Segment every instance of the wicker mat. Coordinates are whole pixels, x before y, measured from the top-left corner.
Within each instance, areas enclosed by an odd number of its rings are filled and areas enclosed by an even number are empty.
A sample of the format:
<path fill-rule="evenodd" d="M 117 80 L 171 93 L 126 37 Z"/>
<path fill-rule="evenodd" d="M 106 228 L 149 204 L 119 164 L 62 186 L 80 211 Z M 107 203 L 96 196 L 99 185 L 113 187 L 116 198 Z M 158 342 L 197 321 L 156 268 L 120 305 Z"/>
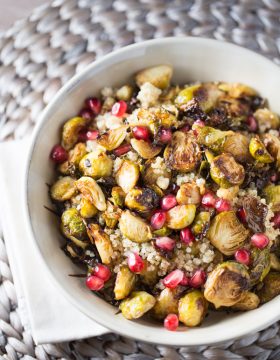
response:
<path fill-rule="evenodd" d="M 188 35 L 210 37 L 230 41 L 262 53 L 280 64 L 280 0 L 226 0 L 222 1 L 194 0 L 56 0 L 51 3 L 34 10 L 30 17 L 17 23 L 0 37 L 0 140 L 19 139 L 30 133 L 42 109 L 66 81 L 95 59 L 115 49 L 128 44 L 156 37 Z M 231 341 L 215 347 L 193 347 L 171 348 L 143 343 L 120 337 L 114 334 L 69 343 L 51 344 L 36 346 L 30 333 L 24 329 L 18 314 L 17 300 L 5 248 L 4 240 L 0 238 L 0 272 L 1 276 L 0 295 L 0 356 L 4 359 L 112 359 L 116 360 L 185 359 L 192 360 L 215 359 L 252 359 L 257 360 L 280 359 L 279 322 L 263 331 L 236 341 Z"/>

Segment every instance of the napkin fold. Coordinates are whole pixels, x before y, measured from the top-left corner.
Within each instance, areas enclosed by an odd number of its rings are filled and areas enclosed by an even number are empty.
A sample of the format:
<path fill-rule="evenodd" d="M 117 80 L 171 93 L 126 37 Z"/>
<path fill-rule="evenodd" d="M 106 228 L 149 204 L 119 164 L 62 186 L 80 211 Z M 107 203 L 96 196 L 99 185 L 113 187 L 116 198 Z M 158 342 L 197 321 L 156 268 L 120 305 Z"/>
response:
<path fill-rule="evenodd" d="M 108 330 L 95 322 L 77 309 L 59 293 L 41 263 L 41 259 L 33 251 L 34 246 L 33 241 L 28 234 L 22 215 L 22 197 L 24 173 L 28 144 L 28 140 L 12 141 L 0 144 L 0 189 L 1 199 L 0 216 L 6 247 L 18 300 L 19 313 L 24 327 L 30 329 L 34 339 L 37 344 L 75 340 L 105 334 Z"/>

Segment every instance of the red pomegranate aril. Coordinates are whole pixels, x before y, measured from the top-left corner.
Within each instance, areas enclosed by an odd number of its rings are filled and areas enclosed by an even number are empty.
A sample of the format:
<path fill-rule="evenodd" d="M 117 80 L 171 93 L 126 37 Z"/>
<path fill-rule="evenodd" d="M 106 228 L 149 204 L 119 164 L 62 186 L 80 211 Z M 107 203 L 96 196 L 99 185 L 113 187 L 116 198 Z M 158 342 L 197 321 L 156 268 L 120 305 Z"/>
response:
<path fill-rule="evenodd" d="M 98 138 L 99 134 L 100 133 L 96 130 L 88 130 L 86 133 L 87 140 L 96 140 Z"/>
<path fill-rule="evenodd" d="M 277 173 L 274 173 L 272 176 L 271 174 L 270 181 L 274 183 L 278 180 L 278 174 Z"/>
<path fill-rule="evenodd" d="M 172 133 L 171 129 L 167 129 L 163 128 L 160 131 L 159 129 L 158 138 L 159 142 L 163 144 L 165 144 L 169 143 L 172 139 Z"/>
<path fill-rule="evenodd" d="M 184 274 L 182 270 L 176 269 L 167 275 L 163 280 L 163 285 L 168 288 L 172 288 L 171 289 L 175 288 L 180 284 L 184 277 Z"/>
<path fill-rule="evenodd" d="M 206 280 L 206 274 L 204 270 L 198 269 L 200 270 L 196 270 L 192 276 L 189 281 L 189 285 L 194 288 L 198 288 L 204 284 Z"/>
<path fill-rule="evenodd" d="M 242 264 L 249 265 L 250 261 L 250 252 L 248 250 L 244 249 L 240 249 L 235 252 L 235 257 L 236 261 Z"/>
<path fill-rule="evenodd" d="M 111 272 L 109 268 L 106 266 L 102 264 L 98 264 L 94 267 L 93 274 L 101 279 L 105 282 L 109 280 L 111 276 Z"/>
<path fill-rule="evenodd" d="M 91 275 L 87 277 L 86 281 L 86 285 L 89 289 L 93 291 L 97 291 L 101 290 L 104 286 L 104 281 L 100 278 L 94 275 Z"/>
<path fill-rule="evenodd" d="M 79 112 L 79 116 L 82 117 L 87 120 L 91 120 L 93 118 L 93 114 L 92 111 L 86 108 L 84 108 Z"/>
<path fill-rule="evenodd" d="M 269 243 L 269 238 L 263 233 L 255 233 L 251 238 L 251 243 L 256 247 L 259 249 L 264 249 Z"/>
<path fill-rule="evenodd" d="M 161 199 L 161 208 L 164 210 L 169 210 L 177 205 L 177 201 L 175 195 L 171 194 L 169 194 L 165 196 Z"/>
<path fill-rule="evenodd" d="M 185 228 L 180 231 L 180 238 L 183 243 L 188 245 L 189 244 L 195 240 L 195 237 L 192 232 L 189 228 Z"/>
<path fill-rule="evenodd" d="M 273 218 L 272 217 L 272 221 L 273 223 L 275 228 L 280 229 L 280 212 L 277 212 Z"/>
<path fill-rule="evenodd" d="M 161 229 L 163 227 L 166 220 L 166 213 L 163 211 L 156 211 L 152 216 L 150 222 L 153 229 Z"/>
<path fill-rule="evenodd" d="M 248 128 L 250 131 L 255 132 L 257 130 L 258 126 L 258 125 L 257 121 L 253 115 L 249 115 L 247 118 L 247 124 Z"/>
<path fill-rule="evenodd" d="M 186 133 L 187 131 L 188 133 L 190 129 L 190 125 L 187 124 L 185 125 L 181 128 L 179 130 Z"/>
<path fill-rule="evenodd" d="M 199 119 L 195 121 L 193 125 L 201 127 L 204 127 L 205 125 L 204 121 L 203 121 Z"/>
<path fill-rule="evenodd" d="M 177 315 L 175 314 L 168 314 L 164 320 L 164 326 L 167 330 L 172 331 L 176 331 L 179 325 L 179 320 Z"/>
<path fill-rule="evenodd" d="M 113 151 L 116 156 L 120 156 L 125 154 L 131 150 L 131 145 L 129 144 L 124 144 L 122 145 L 121 145 Z"/>
<path fill-rule="evenodd" d="M 150 134 L 149 129 L 145 126 L 137 126 L 132 128 L 132 132 L 135 139 L 139 140 L 143 140 L 148 141 L 150 136 Z"/>
<path fill-rule="evenodd" d="M 184 274 L 183 278 L 180 283 L 180 285 L 184 286 L 188 286 L 189 284 L 189 278 L 185 275 L 187 274 Z"/>
<path fill-rule="evenodd" d="M 123 116 L 126 112 L 127 108 L 127 103 L 125 101 L 121 100 L 117 102 L 113 105 L 113 106 L 111 110 L 112 115 L 119 117 Z"/>
<path fill-rule="evenodd" d="M 174 249 L 176 243 L 175 240 L 169 237 L 157 237 L 155 241 L 156 246 L 161 249 L 166 251 L 170 251 Z"/>
<path fill-rule="evenodd" d="M 229 201 L 225 199 L 218 199 L 215 204 L 215 207 L 218 212 L 230 211 L 231 209 L 231 205 Z"/>
<path fill-rule="evenodd" d="M 208 192 L 204 194 L 201 201 L 202 205 L 206 207 L 213 208 L 215 207 L 216 201 L 214 194 L 210 192 Z"/>
<path fill-rule="evenodd" d="M 55 162 L 56 163 L 62 163 L 68 159 L 68 154 L 66 150 L 61 145 L 57 144 L 52 149 L 50 155 L 51 160 Z"/>
<path fill-rule="evenodd" d="M 246 213 L 244 208 L 242 207 L 238 209 L 236 213 L 237 216 L 240 221 L 244 224 L 248 223 L 247 222 L 246 217 Z"/>
<path fill-rule="evenodd" d="M 94 113 L 92 114 L 98 115 L 100 113 L 102 105 L 100 100 L 98 98 L 94 97 L 90 98 L 88 98 L 85 102 L 86 106 Z"/>
<path fill-rule="evenodd" d="M 85 130 L 81 131 L 78 135 L 78 141 L 81 142 L 86 142 L 87 140 L 87 132 L 88 131 Z"/>
<path fill-rule="evenodd" d="M 144 260 L 142 259 L 140 255 L 134 252 L 131 252 L 128 256 L 127 260 L 129 269 L 133 272 L 136 273 L 141 273 L 143 270 L 145 266 Z"/>

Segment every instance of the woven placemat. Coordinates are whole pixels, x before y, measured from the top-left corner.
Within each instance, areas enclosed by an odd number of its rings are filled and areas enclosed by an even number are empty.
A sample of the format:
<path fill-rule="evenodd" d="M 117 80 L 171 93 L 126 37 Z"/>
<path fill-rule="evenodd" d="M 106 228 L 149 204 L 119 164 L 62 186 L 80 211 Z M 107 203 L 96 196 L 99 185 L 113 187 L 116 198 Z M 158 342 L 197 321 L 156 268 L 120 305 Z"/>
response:
<path fill-rule="evenodd" d="M 156 37 L 188 35 L 210 37 L 233 42 L 260 52 L 279 63 L 280 41 L 280 0 L 228 0 L 220 1 L 198 0 L 192 1 L 182 0 L 56 0 L 34 10 L 28 18 L 18 22 L 5 33 L 0 35 L 0 140 L 22 138 L 31 132 L 40 112 L 63 84 L 77 72 L 97 58 L 115 49 L 128 44 Z M 207 346 L 174 348 L 147 344 L 120 337 L 114 334 L 69 343 L 51 344 L 36 346 L 30 333 L 24 329 L 18 314 L 17 300 L 5 248 L 4 240 L 0 236 L 0 357 L 4 359 L 110 359 L 119 360 L 184 359 L 193 360 L 216 359 L 252 359 L 257 360 L 280 359 L 280 345 L 279 322 L 265 330 L 237 341 L 231 341 L 215 347 Z"/>

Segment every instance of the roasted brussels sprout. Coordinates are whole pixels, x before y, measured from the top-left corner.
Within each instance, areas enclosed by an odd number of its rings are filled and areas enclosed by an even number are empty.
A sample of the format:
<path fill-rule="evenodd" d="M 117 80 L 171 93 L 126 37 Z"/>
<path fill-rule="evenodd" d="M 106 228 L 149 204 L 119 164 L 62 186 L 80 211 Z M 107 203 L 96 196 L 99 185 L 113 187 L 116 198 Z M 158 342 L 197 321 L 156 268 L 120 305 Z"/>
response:
<path fill-rule="evenodd" d="M 190 86 L 180 91 L 175 100 L 175 104 L 179 106 L 185 105 L 186 104 L 191 100 L 193 99 L 195 95 L 195 91 L 200 88 L 201 85 L 199 84 L 191 86 Z"/>
<path fill-rule="evenodd" d="M 64 124 L 62 134 L 62 143 L 63 147 L 67 150 L 69 150 L 77 143 L 78 139 L 79 132 L 87 125 L 87 120 L 84 118 L 80 117 L 76 117 L 69 120 Z"/>
<path fill-rule="evenodd" d="M 171 177 L 171 171 L 167 171 L 169 170 L 164 166 L 156 167 L 157 162 L 157 158 L 153 159 L 146 162 L 144 171 L 143 172 L 143 179 L 145 184 L 148 185 L 153 185 L 155 184 L 164 190 L 168 188 Z"/>
<path fill-rule="evenodd" d="M 167 211 L 167 217 L 166 224 L 169 228 L 174 229 L 182 229 L 190 225 L 193 221 L 195 217 L 196 210 L 196 206 L 192 204 L 188 204 L 190 205 L 178 205 Z"/>
<path fill-rule="evenodd" d="M 206 211 L 202 211 L 198 213 L 194 220 L 192 227 L 192 232 L 193 232 L 195 236 L 204 235 L 206 235 L 205 234 L 209 228 L 210 224 L 210 221 L 211 217 L 210 212 Z"/>
<path fill-rule="evenodd" d="M 158 279 L 158 266 L 154 265 L 151 267 L 147 261 L 145 261 L 145 266 L 144 268 L 138 276 L 140 277 L 142 282 L 146 285 L 150 287 L 154 286 L 157 283 Z"/>
<path fill-rule="evenodd" d="M 270 205 L 271 204 L 273 212 L 274 211 L 280 211 L 280 185 L 269 185 L 264 189 L 264 193 L 267 201 Z"/>
<path fill-rule="evenodd" d="M 258 297 L 259 296 L 261 304 L 265 303 L 271 300 L 280 294 L 280 274 L 279 272 L 275 272 L 271 271 L 265 278 L 263 283 L 263 287 L 257 292 Z"/>
<path fill-rule="evenodd" d="M 132 189 L 134 188 L 138 180 L 140 175 L 139 166 L 131 161 L 127 160 L 124 160 L 119 168 L 116 173 L 115 176 L 117 184 L 121 187 L 124 192 L 127 193 Z"/>
<path fill-rule="evenodd" d="M 221 90 L 228 93 L 229 96 L 235 98 L 239 98 L 243 96 L 256 96 L 257 94 L 257 92 L 255 90 L 248 86 L 240 83 L 222 83 L 218 86 L 220 90 Z"/>
<path fill-rule="evenodd" d="M 227 153 L 224 153 L 214 158 L 211 163 L 210 172 L 211 177 L 219 186 L 223 188 L 227 188 L 231 187 L 235 185 L 239 185 L 243 183 L 245 176 L 245 172 L 243 166 L 237 163 L 232 155 Z"/>
<path fill-rule="evenodd" d="M 79 168 L 81 172 L 84 176 L 90 176 L 96 179 L 103 177 L 107 177 L 111 175 L 113 166 L 113 160 L 104 153 L 100 153 L 97 156 L 95 152 L 91 152 L 89 153 L 83 157 L 79 164 Z"/>
<path fill-rule="evenodd" d="M 156 66 L 144 69 L 136 74 L 135 79 L 138 86 L 141 87 L 144 83 L 148 82 L 161 89 L 166 89 L 169 85 L 172 76 L 173 70 L 171 66 L 167 65 L 158 65 L 160 66 Z"/>
<path fill-rule="evenodd" d="M 130 271 L 128 267 L 126 266 L 122 266 L 119 270 L 117 274 L 114 290 L 115 298 L 117 300 L 121 300 L 127 297 L 133 289 L 135 285 L 136 279 L 136 275 Z"/>
<path fill-rule="evenodd" d="M 241 299 L 235 304 L 231 307 L 235 310 L 242 311 L 246 311 L 255 309 L 259 306 L 260 300 L 258 296 L 255 293 L 251 292 L 245 292 Z"/>
<path fill-rule="evenodd" d="M 207 312 L 208 306 L 207 302 L 204 297 L 200 290 L 192 290 L 180 299 L 178 308 L 179 316 L 179 320 L 187 326 L 192 327 L 198 326 L 203 320 Z"/>
<path fill-rule="evenodd" d="M 99 145 L 103 146 L 106 150 L 111 151 L 119 147 L 124 140 L 127 134 L 127 132 L 128 126 L 124 125 L 114 129 L 112 129 L 103 134 L 99 137 L 97 141 Z"/>
<path fill-rule="evenodd" d="M 254 159 L 261 163 L 268 164 L 266 163 L 271 163 L 275 160 L 273 158 L 266 149 L 264 144 L 262 142 L 258 136 L 251 138 L 249 146 L 249 149 L 250 153 Z"/>
<path fill-rule="evenodd" d="M 270 253 L 270 265 L 271 269 L 276 271 L 280 271 L 280 261 L 276 254 L 274 253 Z"/>
<path fill-rule="evenodd" d="M 280 165 L 280 141 L 278 137 L 269 133 L 267 133 L 262 136 L 262 138 L 263 142 L 266 148 L 271 155 L 274 159 L 276 161 L 276 165 L 279 171 Z"/>
<path fill-rule="evenodd" d="M 112 202 L 107 201 L 107 207 L 106 211 L 102 213 L 102 218 L 104 219 L 105 223 L 108 228 L 115 228 L 121 215 L 121 209 L 111 203 Z"/>
<path fill-rule="evenodd" d="M 143 140 L 131 139 L 131 144 L 133 148 L 142 158 L 147 159 L 151 159 L 158 155 L 160 152 L 162 147 L 154 145 L 149 142 Z"/>
<path fill-rule="evenodd" d="M 103 264 L 110 265 L 113 255 L 113 248 L 109 237 L 102 229 L 98 224 L 94 224 L 92 223 L 88 225 L 87 230 L 88 235 L 92 243 L 95 244 Z"/>
<path fill-rule="evenodd" d="M 231 135 L 234 133 L 231 131 L 222 131 L 218 129 L 212 128 L 214 127 L 204 126 L 202 127 L 198 125 L 197 126 L 193 125 L 193 130 L 194 128 L 197 134 L 197 141 L 198 143 L 207 147 L 214 151 L 220 151 L 222 148 L 227 136 Z"/>
<path fill-rule="evenodd" d="M 122 301 L 120 305 L 120 309 L 122 312 L 123 316 L 127 319 L 136 319 L 142 316 L 151 309 L 154 305 L 156 301 L 154 297 L 150 294 L 144 291 L 136 291 L 138 292 L 133 292 L 131 296 L 128 298 Z"/>
<path fill-rule="evenodd" d="M 180 131 L 176 131 L 172 137 L 172 142 L 165 149 L 164 153 L 164 157 L 167 163 L 171 168 L 180 172 L 189 172 L 194 170 L 198 165 L 201 159 L 201 153 L 198 145 L 195 139 L 191 134 L 187 134 Z"/>
<path fill-rule="evenodd" d="M 85 248 L 86 246 L 85 240 L 87 240 L 86 226 L 85 225 L 77 209 L 75 208 L 69 208 L 63 212 L 61 219 L 61 228 L 62 232 L 66 237 L 72 241 L 79 247 Z"/>
<path fill-rule="evenodd" d="M 152 314 L 155 318 L 160 319 L 164 319 L 169 313 L 173 313 L 177 314 L 178 312 L 178 298 L 176 295 L 176 290 L 167 288 L 166 288 L 156 297 L 156 301 L 155 305 L 152 310 Z"/>
<path fill-rule="evenodd" d="M 264 204 L 255 197 L 253 196 L 247 195 L 242 197 L 241 202 L 241 203 L 246 215 L 246 219 L 247 225 L 252 231 L 256 233 L 259 232 L 264 232 L 265 230 L 265 222 L 268 210 L 266 205 Z"/>
<path fill-rule="evenodd" d="M 117 186 L 113 187 L 111 192 L 112 198 L 114 205 L 121 207 L 125 206 L 124 205 L 125 198 L 126 194 L 122 189 L 120 186 Z"/>
<path fill-rule="evenodd" d="M 236 132 L 231 135 L 226 137 L 225 141 L 222 147 L 222 151 L 226 153 L 230 153 L 235 159 L 237 161 L 241 163 L 246 163 L 253 159 L 252 158 L 249 151 L 249 139 L 245 135 Z"/>
<path fill-rule="evenodd" d="M 159 202 L 159 198 L 155 192 L 152 189 L 148 188 L 135 188 L 130 190 L 126 196 L 125 200 L 125 204 L 129 209 L 145 214 L 149 213 L 151 210 L 157 207 Z"/>
<path fill-rule="evenodd" d="M 65 201 L 70 199 L 76 194 L 77 190 L 75 186 L 75 180 L 69 176 L 67 176 L 61 178 L 55 182 L 52 186 L 50 190 L 50 194 L 52 198 L 53 199 L 57 201 Z"/>
<path fill-rule="evenodd" d="M 176 199 L 179 205 L 180 204 L 185 205 L 190 204 L 199 205 L 201 201 L 201 197 L 200 190 L 196 183 L 195 182 L 191 182 L 189 183 L 185 183 L 181 185 L 176 195 Z"/>
<path fill-rule="evenodd" d="M 262 280 L 266 277 L 270 270 L 270 256 L 269 249 L 265 248 L 267 249 L 260 250 L 256 248 L 252 248 L 250 256 L 251 260 L 250 273 L 250 282 L 251 286 L 253 286 L 259 282 L 264 281 Z"/>
<path fill-rule="evenodd" d="M 130 85 L 124 85 L 116 91 L 116 97 L 120 100 L 129 101 L 131 98 L 133 94 L 133 87 Z"/>
<path fill-rule="evenodd" d="M 69 155 L 68 160 L 58 166 L 58 170 L 63 174 L 67 175 L 72 173 L 73 170 L 74 172 L 79 165 L 80 160 L 87 154 L 86 145 L 83 143 L 77 143 L 73 149 L 69 151 Z"/>
<path fill-rule="evenodd" d="M 255 117 L 258 123 L 259 127 L 261 131 L 265 131 L 267 129 L 276 129 L 279 127 L 280 123 L 278 115 L 270 110 L 266 108 L 262 108 L 255 111 L 254 116 Z"/>
<path fill-rule="evenodd" d="M 239 221 L 234 211 L 225 211 L 227 212 L 222 212 L 216 215 L 212 221 L 207 235 L 210 241 L 219 251 L 225 255 L 229 256 L 234 254 L 236 250 L 242 247 L 248 236 L 249 232 Z"/>
<path fill-rule="evenodd" d="M 152 237 L 152 233 L 149 225 L 141 218 L 132 214 L 130 211 L 127 210 L 122 213 L 119 223 L 120 230 L 124 236 L 133 241 L 139 243 L 150 241 Z"/>
<path fill-rule="evenodd" d="M 96 215 L 98 211 L 96 207 L 87 199 L 86 198 L 82 198 L 81 200 L 80 207 L 80 213 L 82 217 L 88 219 L 86 218 L 91 218 L 95 216 Z"/>
<path fill-rule="evenodd" d="M 215 269 L 209 274 L 205 286 L 204 295 L 206 299 L 210 302 L 214 304 L 215 308 L 220 308 L 218 307 L 224 306 L 228 307 L 233 305 L 240 301 L 244 295 L 244 292 L 249 289 L 250 282 L 249 275 L 247 271 L 245 266 L 236 262 L 228 261 L 221 264 L 217 265 Z"/>
<path fill-rule="evenodd" d="M 90 177 L 82 176 L 84 177 L 79 178 L 75 183 L 78 190 L 82 193 L 83 197 L 84 197 L 90 201 L 97 209 L 101 211 L 105 211 L 106 209 L 106 202 L 105 197 L 102 190 L 95 180 Z"/>

